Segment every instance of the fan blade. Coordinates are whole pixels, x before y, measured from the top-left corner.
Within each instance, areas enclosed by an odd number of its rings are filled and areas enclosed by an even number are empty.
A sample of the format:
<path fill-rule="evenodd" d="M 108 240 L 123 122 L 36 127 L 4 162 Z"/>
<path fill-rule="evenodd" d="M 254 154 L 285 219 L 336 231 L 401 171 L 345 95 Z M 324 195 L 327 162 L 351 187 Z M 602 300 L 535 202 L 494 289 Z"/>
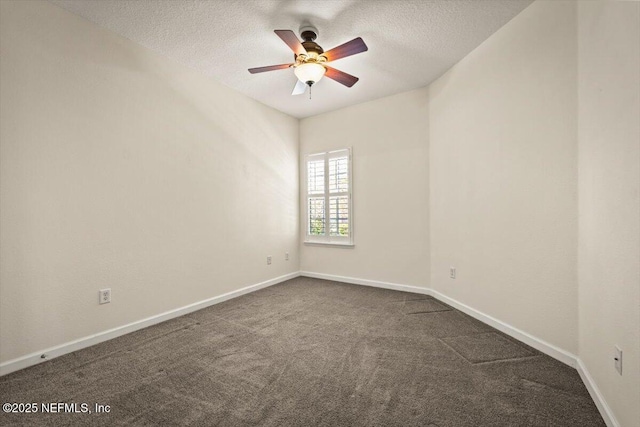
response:
<path fill-rule="evenodd" d="M 325 76 L 334 80 L 348 87 L 351 87 L 360 79 L 356 77 L 336 69 L 324 65 L 327 71 L 326 70 Z"/>
<path fill-rule="evenodd" d="M 276 65 L 261 67 L 247 69 L 252 74 L 260 73 L 270 71 L 288 68 L 292 66 L 294 64 L 282 64 L 278 65 Z"/>
<path fill-rule="evenodd" d="M 292 50 L 296 55 L 305 54 L 307 53 L 306 49 L 303 46 L 293 31 L 289 30 L 273 30 Z"/>
<path fill-rule="evenodd" d="M 305 90 L 306 92 L 307 85 L 303 82 L 299 80 L 298 80 L 293 90 L 292 95 L 297 95 L 304 94 Z"/>
<path fill-rule="evenodd" d="M 337 60 L 338 59 L 357 54 L 368 50 L 368 48 L 362 39 L 359 37 L 352 40 L 323 53 L 323 54 L 327 59 L 328 62 Z"/>

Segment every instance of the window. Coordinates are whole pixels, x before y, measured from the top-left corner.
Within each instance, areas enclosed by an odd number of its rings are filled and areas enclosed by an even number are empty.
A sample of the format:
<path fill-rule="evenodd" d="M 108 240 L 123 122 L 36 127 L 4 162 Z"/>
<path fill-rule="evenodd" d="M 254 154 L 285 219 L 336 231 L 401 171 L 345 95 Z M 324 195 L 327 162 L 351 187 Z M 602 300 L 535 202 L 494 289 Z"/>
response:
<path fill-rule="evenodd" d="M 316 243 L 353 245 L 352 207 L 351 188 L 351 148 L 329 152 L 313 154 L 306 157 L 306 231 L 305 242 Z"/>

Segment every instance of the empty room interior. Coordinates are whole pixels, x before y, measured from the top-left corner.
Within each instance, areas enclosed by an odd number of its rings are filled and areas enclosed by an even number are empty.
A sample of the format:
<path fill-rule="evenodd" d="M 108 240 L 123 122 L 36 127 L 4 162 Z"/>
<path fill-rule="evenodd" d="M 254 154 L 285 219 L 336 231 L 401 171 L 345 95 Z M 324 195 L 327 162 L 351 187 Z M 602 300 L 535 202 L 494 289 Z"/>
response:
<path fill-rule="evenodd" d="M 326 0 L 175 0 L 0 0 L 0 379 L 0 425 L 397 426 L 640 426 L 640 2 L 592 0 Z"/>

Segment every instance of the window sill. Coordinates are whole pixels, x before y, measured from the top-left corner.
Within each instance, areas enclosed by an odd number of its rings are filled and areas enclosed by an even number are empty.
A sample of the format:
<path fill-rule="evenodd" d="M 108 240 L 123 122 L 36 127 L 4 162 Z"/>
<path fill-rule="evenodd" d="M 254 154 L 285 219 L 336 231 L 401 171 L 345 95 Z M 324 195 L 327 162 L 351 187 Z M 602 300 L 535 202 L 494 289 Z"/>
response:
<path fill-rule="evenodd" d="M 307 246 L 319 246 L 330 247 L 349 248 L 354 248 L 355 244 L 351 243 L 347 243 L 325 242 L 303 241 L 305 242 L 302 243 Z"/>

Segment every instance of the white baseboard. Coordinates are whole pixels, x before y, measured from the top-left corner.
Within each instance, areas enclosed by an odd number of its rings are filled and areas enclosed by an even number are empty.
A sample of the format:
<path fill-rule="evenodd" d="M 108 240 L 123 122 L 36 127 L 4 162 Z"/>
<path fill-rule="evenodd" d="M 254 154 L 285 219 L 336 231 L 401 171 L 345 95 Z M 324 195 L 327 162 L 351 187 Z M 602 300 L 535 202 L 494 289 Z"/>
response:
<path fill-rule="evenodd" d="M 415 286 L 398 284 L 389 282 L 376 281 L 372 280 L 333 275 L 305 271 L 301 271 L 299 275 L 306 277 L 322 279 L 346 283 L 355 284 L 374 287 L 395 290 L 430 295 L 431 295 L 431 289 L 420 287 Z"/>
<path fill-rule="evenodd" d="M 575 368 L 577 363 L 577 356 L 574 355 L 554 345 L 521 330 L 493 317 L 477 310 L 450 297 L 444 295 L 439 292 L 432 290 L 431 295 L 436 298 L 482 322 L 540 351 L 555 359 Z"/>
<path fill-rule="evenodd" d="M 153 316 L 125 325 L 94 334 L 63 344 L 26 355 L 0 364 L 0 376 L 41 363 L 45 361 L 109 340 L 147 327 L 214 305 L 239 296 L 265 288 L 299 276 L 299 272 L 294 272 L 214 297 Z"/>
<path fill-rule="evenodd" d="M 479 311 L 429 288 L 413 286 L 356 278 L 324 274 L 320 273 L 301 271 L 300 274 L 302 276 L 342 282 L 382 288 L 429 295 L 434 297 L 463 312 L 540 351 L 572 367 L 576 367 L 576 356 L 549 343 L 484 313 Z"/>
<path fill-rule="evenodd" d="M 578 358 L 576 368 L 581 378 L 599 411 L 605 422 L 608 427 L 618 427 L 620 426 L 611 409 L 602 395 L 600 391 L 583 362 Z"/>

